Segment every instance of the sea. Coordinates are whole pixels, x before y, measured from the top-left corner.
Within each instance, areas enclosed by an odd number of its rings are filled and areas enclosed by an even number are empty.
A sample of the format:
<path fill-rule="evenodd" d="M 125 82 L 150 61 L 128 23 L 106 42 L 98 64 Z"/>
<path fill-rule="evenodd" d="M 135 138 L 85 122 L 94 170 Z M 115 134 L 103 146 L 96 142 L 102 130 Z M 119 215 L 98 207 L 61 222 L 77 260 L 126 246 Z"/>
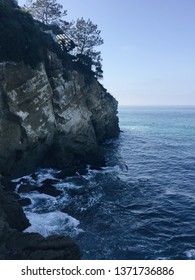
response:
<path fill-rule="evenodd" d="M 107 166 L 95 171 L 89 167 L 85 175 L 77 175 L 67 178 L 57 179 L 60 170 L 52 169 L 39 169 L 33 174 L 14 179 L 17 184 L 17 190 L 24 181 L 31 185 L 41 186 L 45 179 L 56 179 L 52 185 L 63 192 L 60 196 L 54 197 L 36 192 L 19 194 L 24 198 L 28 197 L 33 201 L 31 205 L 24 207 L 26 215 L 30 221 L 31 225 L 25 232 L 38 232 L 44 236 L 57 235 L 71 236 L 80 247 L 82 254 L 82 259 L 89 260 L 180 260 L 195 259 L 195 107 L 178 107 L 142 106 L 138 107 L 133 106 L 129 107 L 119 107 L 119 116 L 121 133 L 118 138 L 106 141 L 103 145 L 103 149 L 106 159 Z"/>

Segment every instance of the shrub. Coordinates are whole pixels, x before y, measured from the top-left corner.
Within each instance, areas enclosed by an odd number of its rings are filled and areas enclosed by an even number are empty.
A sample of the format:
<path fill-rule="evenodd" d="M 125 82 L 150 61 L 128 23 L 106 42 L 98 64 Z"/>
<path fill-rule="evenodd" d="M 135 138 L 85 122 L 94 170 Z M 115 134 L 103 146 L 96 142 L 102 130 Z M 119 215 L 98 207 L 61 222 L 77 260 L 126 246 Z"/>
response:
<path fill-rule="evenodd" d="M 9 60 L 18 62 L 23 61 L 28 64 L 32 66 L 36 66 L 38 62 L 42 60 L 41 35 L 40 30 L 36 26 L 31 16 L 21 10 L 17 7 L 13 7 L 6 3 L 2 0 L 0 0 L 0 61 L 5 61 Z"/>

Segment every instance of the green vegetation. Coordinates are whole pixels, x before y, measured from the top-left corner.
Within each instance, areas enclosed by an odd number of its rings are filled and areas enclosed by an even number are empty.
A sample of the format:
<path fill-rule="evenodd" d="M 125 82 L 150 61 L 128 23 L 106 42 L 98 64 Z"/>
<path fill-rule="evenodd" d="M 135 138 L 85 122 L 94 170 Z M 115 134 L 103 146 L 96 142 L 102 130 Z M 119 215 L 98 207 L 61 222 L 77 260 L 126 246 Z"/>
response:
<path fill-rule="evenodd" d="M 0 61 L 9 61 L 9 60 L 18 62 L 23 61 L 29 65 L 34 66 L 43 59 L 42 58 L 41 33 L 39 29 L 35 24 L 32 16 L 25 12 L 21 10 L 16 6 L 14 8 L 13 4 L 8 1 L 4 0 L 0 0 Z"/>
<path fill-rule="evenodd" d="M 65 9 L 63 12 L 63 6 L 56 2 L 58 1 L 54 0 L 37 0 L 35 1 L 31 0 L 27 0 L 26 5 L 24 5 L 25 10 L 29 12 L 33 17 L 35 19 L 40 21 L 45 24 L 55 24 L 59 25 L 63 22 L 62 18 L 67 14 L 67 11 Z"/>
<path fill-rule="evenodd" d="M 57 0 L 27 0 L 26 5 L 24 5 L 24 9 L 30 13 L 34 18 L 44 24 L 46 24 L 51 27 L 51 26 L 58 25 L 61 30 L 61 32 L 64 36 L 64 42 L 62 38 L 61 43 L 62 48 L 66 45 L 65 40 L 69 39 L 71 43 L 71 46 L 67 51 L 74 56 L 74 62 L 77 63 L 77 67 L 89 75 L 98 78 L 102 78 L 103 74 L 101 60 L 102 62 L 101 52 L 96 50 L 95 48 L 103 44 L 103 40 L 100 36 L 101 31 L 97 29 L 99 27 L 89 19 L 87 21 L 82 18 L 77 20 L 76 22 L 73 21 L 68 23 L 64 19 L 64 17 L 68 12 L 63 10 L 63 6 L 57 3 Z"/>
<path fill-rule="evenodd" d="M 44 33 L 40 27 L 40 24 L 34 20 L 30 14 L 24 11 L 17 6 L 13 5 L 12 1 L 8 0 L 0 0 L 0 62 L 4 61 L 8 61 L 23 62 L 34 67 L 39 63 L 44 61 L 47 65 L 47 50 L 55 52 L 63 61 L 65 66 L 70 68 L 70 61 L 71 59 L 67 53 L 62 51 L 61 47 L 53 40 L 49 34 Z"/>
<path fill-rule="evenodd" d="M 93 71 L 95 77 L 100 78 L 102 77 L 102 72 L 103 74 L 101 62 L 102 60 L 101 56 L 101 52 L 96 50 L 95 48 L 103 44 L 103 40 L 100 36 L 101 31 L 97 29 L 99 27 L 95 24 L 89 19 L 86 22 L 82 17 L 81 19 L 77 19 L 77 21 L 75 22 L 71 22 L 69 27 L 66 25 L 64 29 L 65 29 L 66 34 L 68 34 L 69 38 L 75 43 L 75 47 L 72 52 L 77 58 L 78 61 Z"/>
<path fill-rule="evenodd" d="M 62 6 L 57 4 L 55 0 L 39 0 L 40 3 L 55 4 L 58 10 L 54 10 L 54 15 L 53 19 L 58 22 L 57 26 L 53 21 L 51 25 L 46 25 L 43 20 L 35 20 L 31 14 L 26 10 L 19 7 L 14 0 L 0 0 L 0 62 L 7 61 L 23 62 L 35 68 L 39 62 L 44 62 L 46 67 L 49 69 L 49 64 L 47 52 L 49 50 L 57 54 L 60 59 L 62 60 L 64 68 L 64 75 L 67 79 L 68 71 L 72 68 L 82 72 L 89 83 L 92 77 L 101 78 L 102 76 L 101 53 L 95 50 L 95 47 L 101 45 L 103 41 L 100 36 L 100 32 L 97 28 L 97 25 L 93 24 L 91 20 L 85 21 L 83 18 L 79 19 L 75 22 L 68 23 L 62 20 Z M 55 35 L 62 34 L 62 39 L 57 43 L 47 31 L 52 31 Z M 30 0 L 30 1 L 35 7 L 35 3 Z M 67 38 L 69 46 L 66 44 Z M 36 19 L 38 14 L 36 13 Z"/>

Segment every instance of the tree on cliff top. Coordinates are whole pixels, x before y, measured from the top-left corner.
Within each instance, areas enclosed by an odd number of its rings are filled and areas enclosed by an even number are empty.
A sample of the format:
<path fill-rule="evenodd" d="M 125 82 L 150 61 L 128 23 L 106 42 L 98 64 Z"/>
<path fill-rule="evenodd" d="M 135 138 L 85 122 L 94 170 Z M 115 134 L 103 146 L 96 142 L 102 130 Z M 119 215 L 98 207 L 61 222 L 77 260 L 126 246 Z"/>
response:
<path fill-rule="evenodd" d="M 45 24 L 53 24 L 62 25 L 60 24 L 64 21 L 62 19 L 65 15 L 66 17 L 67 11 L 62 9 L 64 7 L 55 0 L 27 0 L 27 2 L 25 6 L 24 4 L 24 9 L 30 13 L 35 19 L 40 21 Z"/>
<path fill-rule="evenodd" d="M 98 28 L 96 24 L 93 24 L 93 23 L 89 18 L 86 22 L 82 17 L 81 19 L 77 19 L 77 21 L 72 23 L 69 29 L 67 30 L 68 34 L 75 43 L 77 45 L 76 50 L 75 48 L 76 53 L 83 54 L 90 54 L 92 55 L 93 50 L 94 52 L 94 47 L 98 46 L 102 44 L 103 44 L 103 40 L 100 36 L 101 31 L 96 28 Z"/>
<path fill-rule="evenodd" d="M 100 36 L 101 31 L 97 29 L 99 27 L 95 24 L 89 19 L 86 22 L 82 17 L 81 19 L 77 19 L 77 21 L 75 22 L 70 23 L 69 27 L 66 25 L 64 29 L 66 31 L 64 31 L 68 36 L 75 44 L 76 45 L 72 52 L 78 59 L 81 62 L 85 65 L 89 67 L 95 72 L 95 76 L 99 78 L 102 77 L 103 72 L 101 68 L 102 67 L 101 62 L 102 61 L 101 56 L 101 52 L 95 50 L 95 47 L 97 47 L 103 44 L 103 40 Z"/>
<path fill-rule="evenodd" d="M 79 19 L 75 22 L 73 21 L 69 23 L 63 20 L 63 16 L 67 15 L 67 11 L 63 11 L 63 6 L 57 3 L 57 0 L 27 0 L 27 3 L 24 7 L 35 19 L 40 21 L 45 24 L 48 25 L 54 24 L 59 26 L 63 30 L 65 41 L 68 37 L 68 39 L 75 44 L 70 49 L 72 50 L 71 54 L 75 56 L 77 61 L 79 65 L 83 66 L 84 70 L 89 73 L 91 70 L 91 74 L 98 78 L 102 78 L 102 75 L 101 52 L 94 49 L 102 44 L 103 44 L 103 40 L 100 36 L 101 31 L 98 28 L 96 24 L 94 24 L 89 18 L 86 22 L 83 18 Z M 62 37 L 61 46 L 64 43 Z"/>

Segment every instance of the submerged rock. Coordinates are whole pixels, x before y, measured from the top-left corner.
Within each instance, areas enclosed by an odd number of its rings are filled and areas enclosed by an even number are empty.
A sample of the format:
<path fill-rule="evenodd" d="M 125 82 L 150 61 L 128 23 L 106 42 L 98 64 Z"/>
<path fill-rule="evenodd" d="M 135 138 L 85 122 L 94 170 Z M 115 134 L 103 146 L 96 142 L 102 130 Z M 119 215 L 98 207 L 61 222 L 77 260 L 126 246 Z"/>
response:
<path fill-rule="evenodd" d="M 54 186 L 50 185 L 44 185 L 39 187 L 31 185 L 21 185 L 18 189 L 18 193 L 27 193 L 31 192 L 36 191 L 40 193 L 48 194 L 48 195 L 56 197 L 57 196 L 62 194 L 63 192 L 59 190 L 57 190 Z"/>

